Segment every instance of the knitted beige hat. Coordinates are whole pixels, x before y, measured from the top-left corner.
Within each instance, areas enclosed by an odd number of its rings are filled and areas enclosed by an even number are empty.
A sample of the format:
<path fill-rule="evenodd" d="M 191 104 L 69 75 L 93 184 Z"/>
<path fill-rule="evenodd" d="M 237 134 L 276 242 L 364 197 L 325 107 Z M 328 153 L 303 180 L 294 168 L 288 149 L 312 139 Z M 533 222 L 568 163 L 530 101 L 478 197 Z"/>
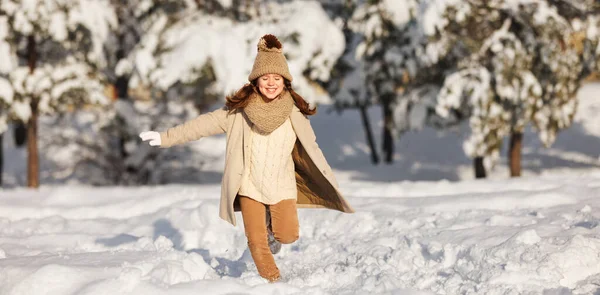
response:
<path fill-rule="evenodd" d="M 282 52 L 282 45 L 275 35 L 267 34 L 260 39 L 257 45 L 257 53 L 252 70 L 248 78 L 249 82 L 265 74 L 279 74 L 291 82 L 292 80 L 292 75 L 290 74 L 286 58 Z"/>

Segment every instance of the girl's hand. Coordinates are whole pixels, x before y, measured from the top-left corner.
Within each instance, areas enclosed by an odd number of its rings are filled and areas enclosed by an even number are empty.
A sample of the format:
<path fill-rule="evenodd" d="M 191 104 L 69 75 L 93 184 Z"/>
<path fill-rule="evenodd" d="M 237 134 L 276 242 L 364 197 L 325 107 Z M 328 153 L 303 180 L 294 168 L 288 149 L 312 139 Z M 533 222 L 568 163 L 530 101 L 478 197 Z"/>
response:
<path fill-rule="evenodd" d="M 140 133 L 139 136 L 143 141 L 146 141 L 150 140 L 149 143 L 149 145 L 154 146 L 160 146 L 161 144 L 161 138 L 160 133 L 153 131 L 147 131 Z"/>

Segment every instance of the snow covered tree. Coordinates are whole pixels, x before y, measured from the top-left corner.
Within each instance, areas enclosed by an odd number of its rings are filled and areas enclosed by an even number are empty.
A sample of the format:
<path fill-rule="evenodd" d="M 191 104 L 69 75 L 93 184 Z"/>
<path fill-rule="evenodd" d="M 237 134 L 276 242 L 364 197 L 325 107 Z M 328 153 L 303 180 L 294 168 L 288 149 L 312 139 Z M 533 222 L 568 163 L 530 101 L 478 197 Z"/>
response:
<path fill-rule="evenodd" d="M 162 153 L 157 150 L 144 149 L 144 145 L 140 145 L 138 135 L 141 130 L 152 128 L 165 128 L 196 115 L 199 108 L 203 110 L 211 103 L 211 99 L 201 93 L 206 87 L 202 81 L 207 79 L 199 79 L 199 83 L 182 83 L 166 92 L 157 91 L 152 85 L 130 82 L 137 77 L 136 70 L 129 68 L 128 59 L 141 47 L 148 46 L 144 40 L 158 40 L 165 28 L 176 24 L 188 15 L 204 11 L 223 16 L 227 9 L 216 0 L 201 1 L 169 0 L 152 1 L 148 0 L 125 1 L 121 0 L 111 0 L 117 19 L 117 26 L 105 51 L 108 64 L 103 70 L 108 80 L 112 85 L 112 96 L 115 101 L 110 108 L 103 110 L 103 120 L 96 120 L 96 124 L 80 132 L 100 132 L 97 138 L 88 140 L 84 138 L 77 141 L 80 151 L 75 157 L 78 163 L 75 170 L 70 164 L 61 165 L 62 157 L 54 158 L 55 168 L 68 174 L 81 174 L 81 171 L 106 177 L 92 177 L 95 184 L 135 184 L 161 181 L 150 175 L 151 169 L 161 157 Z M 57 134 L 58 139 L 52 144 L 59 146 L 74 139 L 67 133 Z M 67 120 L 60 120 L 63 128 L 78 129 Z M 170 50 L 158 43 L 152 44 L 160 52 Z M 188 106 L 182 97 L 186 97 L 197 105 Z M 211 79 L 210 68 L 207 68 L 204 74 Z M 99 117 L 97 112 L 88 112 L 90 116 Z M 70 120 L 78 120 L 79 116 L 75 116 Z M 138 56 L 143 61 L 147 57 Z"/>
<path fill-rule="evenodd" d="M 96 183 L 119 184 L 159 183 L 167 180 L 150 174 L 151 168 L 170 163 L 158 163 L 167 159 L 178 159 L 175 154 L 146 148 L 139 141 L 138 135 L 141 130 L 166 128 L 191 118 L 207 108 L 217 99 L 210 89 L 208 84 L 214 81 L 214 74 L 210 64 L 205 65 L 192 75 L 198 75 L 197 80 L 183 82 L 179 81 L 167 89 L 163 89 L 152 83 L 139 83 L 140 71 L 146 72 L 146 62 L 153 59 L 155 55 L 166 54 L 172 50 L 173 45 L 163 42 L 162 34 L 174 26 L 179 26 L 171 30 L 171 35 L 176 36 L 185 25 L 183 21 L 190 15 L 208 14 L 225 15 L 226 8 L 217 1 L 192 1 L 174 0 L 152 1 L 143 0 L 137 1 L 113 0 L 117 13 L 119 24 L 116 34 L 115 62 L 108 70 L 109 76 L 113 78 L 118 102 L 106 113 L 112 119 L 103 121 L 97 128 L 101 133 L 101 143 L 111 148 L 103 149 L 94 140 L 82 143 L 83 148 L 87 150 L 103 150 L 94 158 L 91 153 L 81 153 L 81 168 L 109 176 L 103 181 L 97 178 Z M 177 151 L 182 158 L 190 153 L 189 149 L 181 148 Z M 184 30 L 188 35 L 193 32 Z M 190 52 L 185 56 L 195 54 Z"/>
<path fill-rule="evenodd" d="M 342 90 L 336 95 L 338 106 L 363 108 L 373 103 L 378 103 L 382 106 L 384 122 L 383 139 L 384 160 L 388 163 L 393 162 L 395 125 L 393 118 L 393 105 L 398 94 L 398 88 L 402 87 L 410 74 L 407 65 L 412 54 L 408 49 L 411 45 L 409 39 L 404 37 L 410 28 L 411 12 L 414 8 L 415 0 L 395 2 L 389 1 L 371 1 L 355 8 L 349 26 L 354 32 L 348 32 L 347 36 L 351 37 L 349 46 L 355 50 L 347 50 L 343 60 L 344 66 L 352 69 L 343 76 L 343 87 L 337 87 Z"/>
<path fill-rule="evenodd" d="M 469 140 L 465 143 L 464 148 L 468 155 L 497 157 L 504 137 L 512 132 L 521 134 L 533 112 L 533 107 L 539 99 L 541 94 L 541 89 L 535 78 L 526 68 L 531 65 L 531 59 L 515 36 L 505 31 L 498 31 L 482 49 L 483 55 L 482 60 L 475 62 L 466 68 L 448 76 L 440 94 L 440 106 L 447 106 L 447 102 L 456 102 L 459 98 L 466 99 L 468 106 L 455 105 L 469 117 L 472 134 Z M 440 108 L 440 112 L 446 112 L 448 108 Z"/>
<path fill-rule="evenodd" d="M 106 65 L 101 71 L 112 86 L 108 94 L 114 101 L 109 107 L 75 114 L 58 119 L 55 123 L 68 132 L 58 132 L 47 138 L 51 151 L 67 145 L 78 151 L 67 161 L 60 153 L 52 152 L 47 155 L 57 175 L 69 175 L 78 180 L 78 175 L 89 174 L 88 182 L 96 184 L 135 184 L 162 181 L 150 174 L 151 170 L 164 154 L 174 155 L 139 146 L 138 134 L 142 130 L 159 127 L 165 128 L 198 114 L 196 108 L 187 104 L 175 91 L 180 90 L 185 93 L 180 96 L 192 96 L 201 85 L 185 85 L 177 89 L 171 89 L 168 97 L 150 85 L 137 85 L 141 87 L 130 88 L 130 81 L 135 73 L 123 67 L 128 62 L 122 62 L 130 57 L 143 40 L 157 38 L 164 27 L 173 25 L 187 15 L 203 7 L 217 14 L 222 14 L 223 7 L 217 1 L 153 0 L 137 0 L 133 1 L 111 0 L 112 8 L 117 19 L 104 50 Z M 194 97 L 194 101 L 198 103 L 198 108 L 204 109 L 205 105 L 199 95 Z M 94 117 L 93 124 L 87 124 L 86 117 Z M 159 51 L 168 50 L 159 44 L 154 44 L 160 47 Z M 78 133 L 86 136 L 74 137 Z"/>
<path fill-rule="evenodd" d="M 463 146 L 469 156 L 480 158 L 485 157 L 489 166 L 497 160 L 502 140 L 510 135 L 508 156 L 511 176 L 520 176 L 520 162 L 523 131 L 530 122 L 537 130 L 541 141 L 547 146 L 553 144 L 557 133 L 571 124 L 576 108 L 576 93 L 583 79 L 590 71 L 589 53 L 577 49 L 570 40 L 579 33 L 572 23 L 576 18 L 580 21 L 587 18 L 591 1 L 578 3 L 578 9 L 568 10 L 558 8 L 575 3 L 568 1 L 498 1 L 473 1 L 447 4 L 441 11 L 438 7 L 430 7 L 444 20 L 435 24 L 436 34 L 431 36 L 438 39 L 450 39 L 454 50 L 448 52 L 456 61 L 453 73 L 446 77 L 438 98 L 437 112 L 444 117 L 458 116 L 469 119 L 472 134 Z M 457 11 L 461 12 L 461 17 L 454 17 Z"/>
<path fill-rule="evenodd" d="M 98 124 L 93 128 L 98 130 L 100 137 L 99 141 L 86 141 L 80 142 L 82 150 L 99 151 L 95 158 L 92 153 L 80 153 L 81 159 L 80 169 L 87 169 L 87 165 L 95 169 L 101 168 L 108 181 L 103 183 L 121 184 L 136 183 L 135 179 L 144 178 L 147 173 L 147 167 L 138 167 L 143 161 L 134 161 L 140 164 L 136 166 L 129 159 L 136 156 L 137 143 L 139 130 L 132 130 L 131 122 L 135 121 L 136 117 L 126 117 L 133 115 L 129 110 L 135 103 L 132 98 L 138 99 L 145 94 L 145 89 L 129 89 L 129 83 L 132 75 L 118 67 L 119 63 L 130 55 L 143 38 L 152 33 L 152 29 L 157 20 L 166 19 L 168 23 L 176 21 L 179 15 L 187 10 L 195 9 L 196 5 L 193 1 L 175 0 L 162 0 L 158 1 L 146 0 L 127 1 L 123 0 L 111 0 L 112 6 L 117 19 L 117 25 L 112 34 L 110 45 L 105 52 L 108 62 L 107 67 L 103 70 L 112 86 L 112 98 L 117 101 L 104 112 L 108 120 L 97 120 Z M 150 158 L 155 158 L 159 152 L 147 151 L 146 155 Z M 102 183 L 100 179 L 94 183 Z M 140 128 L 136 123 L 132 125 Z"/>
<path fill-rule="evenodd" d="M 365 83 L 365 78 L 363 74 L 363 65 L 361 60 L 355 58 L 358 45 L 362 39 L 362 35 L 355 32 L 350 28 L 350 24 L 352 17 L 362 1 L 342 1 L 320 0 L 321 4 L 332 19 L 336 22 L 341 23 L 341 28 L 345 38 L 345 49 L 343 54 L 336 62 L 331 71 L 331 78 L 322 84 L 331 95 L 333 100 L 335 109 L 340 112 L 347 108 L 357 108 L 360 112 L 367 143 L 370 149 L 372 163 L 376 165 L 380 161 L 369 118 L 367 110 L 374 102 L 373 100 L 368 98 Z"/>
<path fill-rule="evenodd" d="M 358 106 L 366 104 L 381 104 L 384 120 L 383 141 L 384 159 L 388 164 L 393 161 L 395 139 L 408 130 L 417 130 L 426 124 L 447 124 L 441 120 L 433 120 L 430 115 L 434 112 L 436 95 L 439 90 L 445 68 L 444 61 L 440 59 L 448 49 L 443 42 L 429 42 L 426 32 L 429 21 L 423 13 L 421 1 L 413 0 L 392 1 L 388 0 L 376 0 L 361 4 L 355 10 L 349 25 L 355 35 L 354 53 L 349 50 L 344 63 L 353 69 L 343 77 L 344 88 L 352 89 L 360 95 Z M 343 90 L 335 96 L 339 104 L 350 107 L 355 103 L 347 104 L 347 97 L 353 97 Z"/>
<path fill-rule="evenodd" d="M 7 118 L 11 116 L 27 124 L 28 168 L 28 187 L 39 187 L 39 165 L 37 139 L 38 119 L 41 113 L 65 112 L 87 103 L 101 103 L 106 101 L 103 91 L 102 78 L 96 69 L 104 67 L 106 63 L 103 53 L 103 46 L 111 27 L 116 21 L 108 1 L 96 0 L 36 0 L 26 1 L 4 0 L 0 2 L 0 21 L 7 25 L 0 26 L 0 34 L 4 36 L 3 51 L 8 55 L 3 58 L 12 62 L 7 66 L 3 65 L 4 81 L 11 86 L 12 97 L 5 96 Z M 6 126 L 6 121 L 0 125 Z"/>

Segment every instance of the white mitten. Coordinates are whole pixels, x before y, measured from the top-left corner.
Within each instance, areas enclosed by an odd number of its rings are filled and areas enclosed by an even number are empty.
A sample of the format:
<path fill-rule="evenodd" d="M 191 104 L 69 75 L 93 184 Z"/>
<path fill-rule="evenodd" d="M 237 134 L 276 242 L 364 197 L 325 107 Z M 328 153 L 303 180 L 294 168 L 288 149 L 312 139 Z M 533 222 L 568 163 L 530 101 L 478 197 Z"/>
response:
<path fill-rule="evenodd" d="M 143 141 L 146 141 L 150 140 L 149 143 L 149 145 L 154 146 L 160 146 L 161 144 L 161 138 L 160 133 L 153 131 L 147 131 L 140 133 L 139 136 Z"/>

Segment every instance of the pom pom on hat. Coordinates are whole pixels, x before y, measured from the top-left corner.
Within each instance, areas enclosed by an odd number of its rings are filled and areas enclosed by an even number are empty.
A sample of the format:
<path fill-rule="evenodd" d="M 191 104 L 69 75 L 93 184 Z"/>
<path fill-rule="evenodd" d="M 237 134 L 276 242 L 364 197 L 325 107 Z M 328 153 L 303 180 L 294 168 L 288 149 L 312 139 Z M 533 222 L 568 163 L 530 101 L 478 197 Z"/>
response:
<path fill-rule="evenodd" d="M 273 52 L 282 52 L 282 46 L 281 42 L 277 39 L 277 37 L 271 34 L 267 34 L 262 37 L 259 41 L 257 47 L 258 47 L 258 51 Z"/>

